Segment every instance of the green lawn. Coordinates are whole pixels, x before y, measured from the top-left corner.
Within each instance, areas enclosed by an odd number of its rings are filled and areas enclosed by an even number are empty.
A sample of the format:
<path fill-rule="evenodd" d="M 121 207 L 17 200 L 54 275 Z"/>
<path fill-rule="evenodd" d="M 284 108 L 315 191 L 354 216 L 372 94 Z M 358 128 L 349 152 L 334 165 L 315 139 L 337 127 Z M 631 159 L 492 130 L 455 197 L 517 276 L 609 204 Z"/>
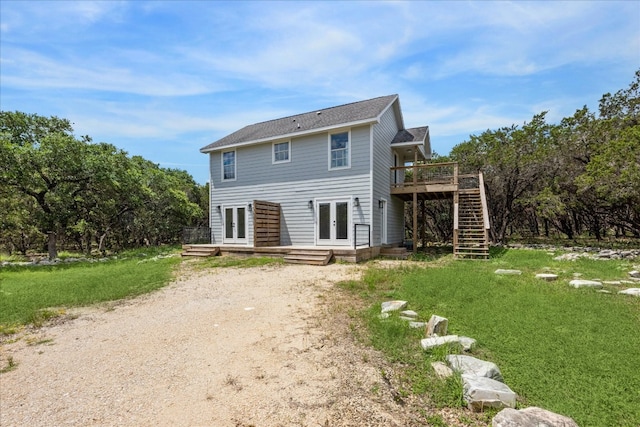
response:
<path fill-rule="evenodd" d="M 472 337 L 478 340 L 477 357 L 493 361 L 500 367 L 506 382 L 519 396 L 520 406 L 538 406 L 572 417 L 580 426 L 640 426 L 640 298 L 615 294 L 622 286 L 608 286 L 613 294 L 603 294 L 590 289 L 574 289 L 567 284 L 576 272 L 586 279 L 618 280 L 626 278 L 633 265 L 625 261 L 553 261 L 553 256 L 543 251 L 509 250 L 495 253 L 490 261 L 454 261 L 448 257 L 426 264 L 427 268 L 382 271 L 372 269 L 360 283 L 349 282 L 343 285 L 368 301 L 370 308 L 364 315 L 372 343 L 384 351 L 391 359 L 404 364 L 408 390 L 418 393 L 430 393 L 437 404 L 458 405 L 460 401 L 457 384 L 443 384 L 432 375 L 430 361 L 444 358 L 445 353 L 442 349 L 432 354 L 422 351 L 418 343 L 424 331 L 410 330 L 399 321 L 383 321 L 378 318 L 379 304 L 383 299 L 403 299 L 426 320 L 434 313 L 449 318 L 449 332 Z M 539 272 L 553 272 L 560 276 L 556 282 L 545 282 L 533 277 Z M 500 276 L 493 273 L 498 268 L 519 269 L 524 273 L 520 276 Z"/>
<path fill-rule="evenodd" d="M 105 301 L 109 301 L 142 294 L 164 286 L 171 280 L 174 266 L 180 262 L 180 257 L 136 257 L 124 259 L 90 263 L 85 262 L 62 264 L 51 266 L 7 267 L 0 268 L 0 332 L 10 332 L 18 326 L 30 323 L 38 324 L 50 317 L 56 315 L 68 307 L 82 306 Z"/>

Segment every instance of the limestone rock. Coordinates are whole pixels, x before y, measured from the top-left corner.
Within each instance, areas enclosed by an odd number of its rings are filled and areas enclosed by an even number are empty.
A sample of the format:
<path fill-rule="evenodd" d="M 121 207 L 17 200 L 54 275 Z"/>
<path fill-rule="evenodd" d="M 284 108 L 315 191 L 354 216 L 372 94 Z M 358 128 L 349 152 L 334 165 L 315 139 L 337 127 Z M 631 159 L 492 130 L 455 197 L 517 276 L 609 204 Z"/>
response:
<path fill-rule="evenodd" d="M 521 275 L 523 271 L 511 269 L 497 269 L 495 272 L 495 274 L 502 275 Z"/>
<path fill-rule="evenodd" d="M 389 312 L 385 312 L 381 313 L 378 317 L 378 318 L 384 320 L 382 319 L 386 319 L 390 317 L 391 316 Z"/>
<path fill-rule="evenodd" d="M 536 278 L 541 279 L 547 281 L 553 281 L 557 279 L 558 277 L 558 275 L 549 273 L 540 273 L 535 275 Z"/>
<path fill-rule="evenodd" d="M 460 336 L 459 339 L 460 344 L 461 344 L 464 351 L 471 351 L 474 346 L 475 348 L 475 346 L 477 342 L 475 339 L 468 337 L 464 336 Z"/>
<path fill-rule="evenodd" d="M 497 365 L 491 362 L 485 361 L 471 356 L 463 355 L 448 355 L 446 359 L 449 364 L 454 371 L 457 371 L 464 375 L 468 375 L 482 377 L 490 378 L 496 381 L 503 382 L 503 378 Z"/>
<path fill-rule="evenodd" d="M 617 292 L 620 294 L 624 294 L 629 295 L 636 296 L 640 297 L 640 288 L 630 288 Z"/>
<path fill-rule="evenodd" d="M 418 313 L 412 310 L 405 310 L 401 312 L 400 315 L 414 319 L 415 319 L 418 317 Z"/>
<path fill-rule="evenodd" d="M 392 311 L 397 311 L 401 310 L 405 308 L 407 304 L 407 301 L 394 300 L 392 301 L 387 301 L 382 303 L 381 306 L 381 311 L 382 313 L 386 313 Z"/>
<path fill-rule="evenodd" d="M 447 378 L 453 375 L 453 370 L 446 365 L 445 363 L 441 362 L 432 362 L 431 365 L 434 370 L 436 374 L 439 378 Z"/>
<path fill-rule="evenodd" d="M 570 283 L 569 284 L 575 288 L 589 287 L 598 288 L 602 288 L 602 283 L 598 281 L 590 280 L 577 279 L 570 281 Z"/>
<path fill-rule="evenodd" d="M 410 321 L 409 323 L 409 327 L 411 328 L 418 329 L 422 329 L 426 327 L 426 323 L 424 322 L 420 322 Z"/>
<path fill-rule="evenodd" d="M 432 337 L 426 338 L 421 340 L 421 345 L 424 350 L 429 350 L 433 348 L 448 344 L 458 343 L 460 338 L 456 335 L 446 335 L 448 336 L 436 337 Z"/>
<path fill-rule="evenodd" d="M 426 336 L 429 337 L 434 335 L 443 336 L 447 334 L 448 323 L 448 319 L 437 315 L 432 315 L 427 324 L 426 331 Z"/>
<path fill-rule="evenodd" d="M 514 408 L 516 403 L 516 394 L 505 384 L 490 378 L 464 374 L 462 375 L 463 389 L 463 398 L 469 408 L 474 411 L 482 411 L 486 408 Z"/>
<path fill-rule="evenodd" d="M 492 427 L 578 427 L 578 424 L 571 418 L 536 407 L 529 407 L 521 410 L 517 410 L 510 408 L 505 408 L 495 415 L 492 421 Z"/>
<path fill-rule="evenodd" d="M 640 271 L 634 270 L 629 272 L 629 276 L 635 278 L 640 278 Z"/>

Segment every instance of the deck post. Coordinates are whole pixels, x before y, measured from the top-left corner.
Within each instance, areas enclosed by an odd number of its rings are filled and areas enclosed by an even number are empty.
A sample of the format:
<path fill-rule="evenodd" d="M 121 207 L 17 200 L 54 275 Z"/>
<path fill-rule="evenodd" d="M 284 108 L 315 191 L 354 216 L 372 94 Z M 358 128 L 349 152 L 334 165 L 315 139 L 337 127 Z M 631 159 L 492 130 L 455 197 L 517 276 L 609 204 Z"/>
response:
<path fill-rule="evenodd" d="M 413 180 L 413 233 L 412 237 L 413 245 L 413 253 L 416 254 L 417 252 L 417 236 L 418 232 L 417 211 L 417 178 L 418 164 L 417 166 L 418 158 L 418 146 L 414 145 Z"/>

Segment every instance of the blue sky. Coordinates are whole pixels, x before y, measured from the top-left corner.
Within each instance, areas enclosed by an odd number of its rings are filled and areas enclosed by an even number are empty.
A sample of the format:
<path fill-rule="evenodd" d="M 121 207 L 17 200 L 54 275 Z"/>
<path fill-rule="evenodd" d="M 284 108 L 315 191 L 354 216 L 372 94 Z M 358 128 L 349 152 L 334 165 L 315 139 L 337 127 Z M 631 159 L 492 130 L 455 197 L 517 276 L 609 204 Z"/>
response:
<path fill-rule="evenodd" d="M 548 121 L 557 122 L 585 105 L 596 112 L 601 95 L 628 87 L 640 65 L 640 1 L 518 1 L 350 2 L 86 1 L 0 1 L 0 108 L 71 119 L 77 135 L 89 135 L 97 142 L 109 142 L 133 155 L 140 155 L 162 166 L 188 170 L 200 184 L 208 181 L 207 158 L 198 149 L 246 125 L 298 113 L 395 93 L 399 94 L 406 127 L 429 125 L 433 150 L 447 155 L 453 146 L 484 130 L 528 122 L 534 114 L 548 110 Z"/>

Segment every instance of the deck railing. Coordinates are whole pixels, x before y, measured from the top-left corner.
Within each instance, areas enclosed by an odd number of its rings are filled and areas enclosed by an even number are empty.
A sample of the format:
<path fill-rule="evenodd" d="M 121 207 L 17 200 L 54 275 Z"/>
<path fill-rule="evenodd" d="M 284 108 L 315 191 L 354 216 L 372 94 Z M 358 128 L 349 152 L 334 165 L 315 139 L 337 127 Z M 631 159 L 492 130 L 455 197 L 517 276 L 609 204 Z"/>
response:
<path fill-rule="evenodd" d="M 439 185 L 457 185 L 459 189 L 468 189 L 479 188 L 478 174 L 461 174 L 457 162 L 448 162 L 444 163 L 420 164 L 408 166 L 391 167 L 391 190 L 408 188 L 412 186 L 441 184 Z"/>
<path fill-rule="evenodd" d="M 369 224 L 353 223 L 354 230 L 353 237 L 354 235 L 353 244 L 354 250 L 359 246 L 364 246 L 365 244 L 361 242 L 365 241 L 366 243 L 366 247 L 371 247 L 371 227 Z"/>

